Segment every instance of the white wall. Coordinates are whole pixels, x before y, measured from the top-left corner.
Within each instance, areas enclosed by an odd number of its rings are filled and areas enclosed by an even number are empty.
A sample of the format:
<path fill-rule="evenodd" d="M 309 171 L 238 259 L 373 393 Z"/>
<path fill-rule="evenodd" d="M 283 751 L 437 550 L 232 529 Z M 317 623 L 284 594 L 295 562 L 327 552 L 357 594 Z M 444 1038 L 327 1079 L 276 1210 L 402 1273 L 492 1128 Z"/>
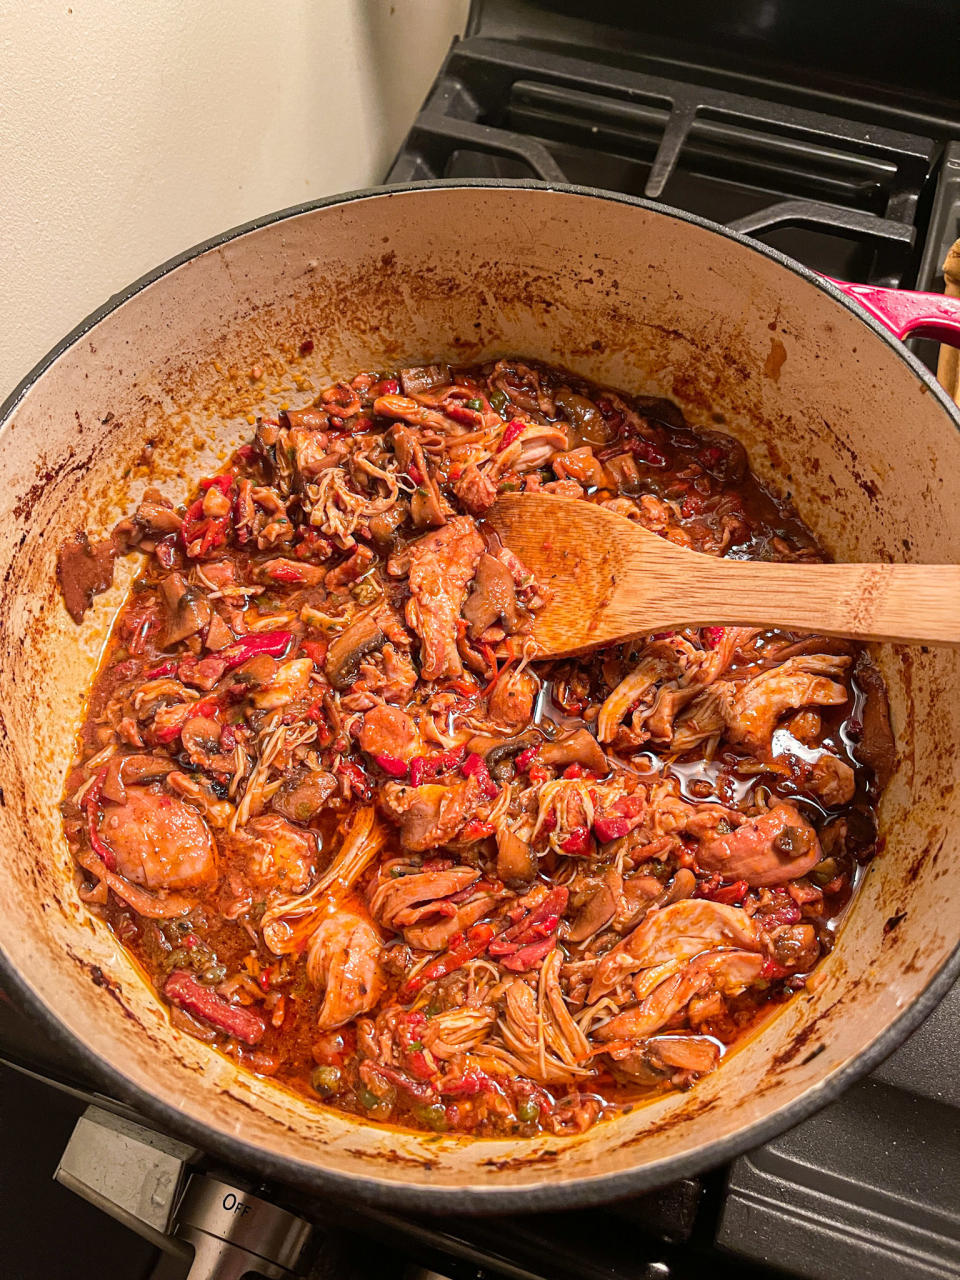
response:
<path fill-rule="evenodd" d="M 166 258 L 211 235 L 274 209 L 380 180 L 465 16 L 469 0 L 0 0 L 0 400 L 60 337 L 113 293 Z"/>

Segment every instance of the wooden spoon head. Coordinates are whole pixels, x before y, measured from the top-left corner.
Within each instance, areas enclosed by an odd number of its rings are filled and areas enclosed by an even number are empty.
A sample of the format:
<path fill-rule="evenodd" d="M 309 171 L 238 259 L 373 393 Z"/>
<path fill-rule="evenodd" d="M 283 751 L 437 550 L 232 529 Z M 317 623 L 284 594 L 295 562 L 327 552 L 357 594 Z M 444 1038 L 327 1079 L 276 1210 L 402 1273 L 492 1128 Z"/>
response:
<path fill-rule="evenodd" d="M 642 564 L 646 538 L 650 539 L 654 570 L 665 543 L 622 517 L 589 502 L 550 495 L 518 494 L 501 496 L 485 517 L 506 545 L 534 574 L 548 601 L 537 614 L 533 634 L 541 654 L 556 656 L 577 653 L 636 634 L 644 628 L 636 623 L 637 589 L 642 589 Z M 628 619 L 622 587 L 628 569 L 631 583 Z M 651 615 L 650 629 L 656 629 L 660 619 Z"/>

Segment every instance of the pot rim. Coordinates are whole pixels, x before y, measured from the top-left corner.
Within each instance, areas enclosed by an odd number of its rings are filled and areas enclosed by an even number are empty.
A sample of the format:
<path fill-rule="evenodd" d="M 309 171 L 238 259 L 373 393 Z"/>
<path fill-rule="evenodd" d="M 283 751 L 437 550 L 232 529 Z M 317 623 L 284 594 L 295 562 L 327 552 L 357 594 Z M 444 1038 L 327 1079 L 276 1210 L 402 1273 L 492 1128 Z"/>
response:
<path fill-rule="evenodd" d="M 960 976 L 960 942 L 919 994 L 867 1047 L 830 1076 L 769 1115 L 695 1151 L 668 1157 L 626 1171 L 533 1186 L 409 1187 L 398 1180 L 337 1173 L 291 1156 L 276 1155 L 186 1116 L 131 1081 L 66 1028 L 13 965 L 0 945 L 0 979 L 5 988 L 56 1043 L 66 1049 L 105 1090 L 163 1129 L 232 1164 L 257 1170 L 259 1176 L 311 1192 L 324 1191 L 376 1206 L 439 1213 L 490 1214 L 595 1205 L 661 1186 L 729 1161 L 806 1119 L 883 1061 L 928 1016 Z M 208 251 L 279 222 L 333 206 L 415 192 L 470 188 L 530 190 L 611 201 L 682 221 L 732 240 L 770 259 L 828 295 L 897 352 L 913 374 L 936 398 L 959 432 L 960 411 L 927 368 L 900 340 L 829 280 L 777 250 L 715 222 L 650 200 L 581 185 L 512 179 L 450 179 L 371 187 L 302 203 L 259 217 L 205 240 L 162 263 L 108 299 L 62 338 L 26 375 L 0 406 L 1 432 L 22 399 L 48 368 L 108 315 L 154 282 Z"/>

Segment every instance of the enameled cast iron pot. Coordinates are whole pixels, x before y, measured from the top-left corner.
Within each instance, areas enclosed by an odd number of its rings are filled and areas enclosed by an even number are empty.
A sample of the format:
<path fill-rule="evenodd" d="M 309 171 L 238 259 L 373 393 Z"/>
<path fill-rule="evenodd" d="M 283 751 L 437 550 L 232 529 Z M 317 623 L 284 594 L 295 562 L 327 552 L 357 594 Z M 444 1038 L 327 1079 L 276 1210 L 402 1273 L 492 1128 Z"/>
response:
<path fill-rule="evenodd" d="M 880 648 L 877 655 L 889 689 L 900 760 L 880 810 L 884 840 L 815 991 L 799 995 L 717 1071 L 687 1093 L 666 1096 L 574 1139 L 473 1140 L 386 1130 L 321 1108 L 243 1070 L 170 1024 L 163 1006 L 109 932 L 79 901 L 57 809 L 87 686 L 133 568 L 77 630 L 66 615 L 55 584 L 55 550 L 79 526 L 99 536 L 153 483 L 175 498 L 251 431 L 252 414 L 305 399 L 336 375 L 437 359 L 468 363 L 503 354 L 522 354 L 565 366 L 593 380 L 675 399 L 693 423 L 732 431 L 746 444 L 755 469 L 790 490 L 802 515 L 837 559 L 960 562 L 960 415 L 925 369 L 881 325 L 834 286 L 767 248 L 706 222 L 625 197 L 538 184 L 457 183 L 374 191 L 294 209 L 225 235 L 166 265 L 105 305 L 49 355 L 4 406 L 0 445 L 0 619 L 0 955 L 3 983 L 115 1093 L 166 1128 L 263 1176 L 416 1209 L 499 1211 L 590 1203 L 656 1185 L 730 1158 L 806 1116 L 889 1053 L 923 1018 L 960 972 L 960 650 Z"/>

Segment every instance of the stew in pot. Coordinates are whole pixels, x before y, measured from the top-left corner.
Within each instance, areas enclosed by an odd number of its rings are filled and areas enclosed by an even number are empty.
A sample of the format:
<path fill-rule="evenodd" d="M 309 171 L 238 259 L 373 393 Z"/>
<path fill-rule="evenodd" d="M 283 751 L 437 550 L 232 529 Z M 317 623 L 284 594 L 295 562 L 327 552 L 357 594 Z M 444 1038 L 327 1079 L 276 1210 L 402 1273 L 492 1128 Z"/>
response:
<path fill-rule="evenodd" d="M 173 1022 L 254 1070 L 365 1119 L 479 1135 L 573 1133 L 661 1088 L 690 1086 L 769 1010 L 809 983 L 876 842 L 875 804 L 894 757 L 882 681 L 864 650 L 826 637 L 720 627 L 661 633 L 572 660 L 539 663 L 530 634 L 542 589 L 483 519 L 500 492 L 540 490 L 602 504 L 672 541 L 709 555 L 811 561 L 824 556 L 794 512 L 760 485 L 731 435 L 689 427 L 673 405 L 597 388 L 561 370 L 505 359 L 477 368 L 424 367 L 360 375 L 325 389 L 310 405 L 258 421 L 254 437 L 181 508 L 152 489 L 108 541 L 93 546 L 81 532 L 60 550 L 60 584 L 75 619 L 110 581 L 114 556 L 134 550 L 146 557 L 93 685 L 62 812 L 86 902 L 108 922 L 168 1003 Z"/>

